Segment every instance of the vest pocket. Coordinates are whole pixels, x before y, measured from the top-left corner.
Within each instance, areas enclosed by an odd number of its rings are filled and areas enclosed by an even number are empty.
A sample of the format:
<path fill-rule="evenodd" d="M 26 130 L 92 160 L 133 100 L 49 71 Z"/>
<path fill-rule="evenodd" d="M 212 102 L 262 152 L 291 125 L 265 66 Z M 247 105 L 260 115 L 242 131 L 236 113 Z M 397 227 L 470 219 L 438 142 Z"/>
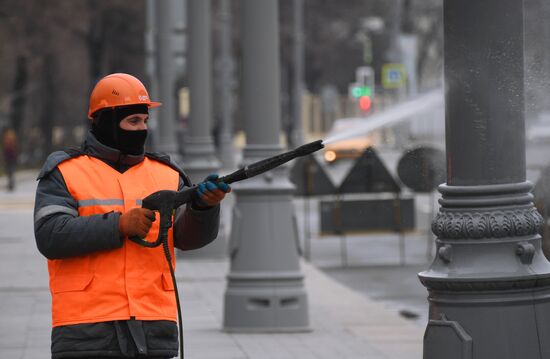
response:
<path fill-rule="evenodd" d="M 162 275 L 162 281 L 164 290 L 169 291 L 173 291 L 174 289 L 174 288 L 171 275 L 169 272 L 163 272 Z"/>
<path fill-rule="evenodd" d="M 86 289 L 91 282 L 93 278 L 93 274 L 83 274 L 81 275 L 63 275 L 54 277 L 51 282 L 51 289 L 53 293 L 59 293 L 77 291 L 82 291 Z"/>

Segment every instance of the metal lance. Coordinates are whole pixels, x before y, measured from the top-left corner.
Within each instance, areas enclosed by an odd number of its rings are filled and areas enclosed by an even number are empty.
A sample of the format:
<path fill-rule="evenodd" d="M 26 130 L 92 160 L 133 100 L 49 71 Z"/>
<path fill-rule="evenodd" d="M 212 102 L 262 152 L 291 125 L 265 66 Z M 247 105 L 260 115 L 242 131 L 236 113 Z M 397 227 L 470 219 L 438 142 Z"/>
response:
<path fill-rule="evenodd" d="M 162 241 L 168 238 L 168 230 L 172 225 L 172 214 L 175 209 L 197 198 L 197 193 L 198 185 L 194 185 L 181 191 L 163 190 L 155 192 L 149 195 L 142 200 L 142 208 L 159 211 L 160 219 L 160 225 L 158 238 L 155 242 L 151 242 L 135 237 L 129 238 L 139 244 L 146 247 L 155 247 L 160 245 Z M 306 156 L 325 147 L 321 140 L 317 140 L 299 147 L 293 150 L 250 164 L 234 172 L 211 181 L 215 183 L 223 182 L 229 184 L 251 178 L 276 168 L 296 158 Z"/>
<path fill-rule="evenodd" d="M 160 218 L 159 233 L 156 241 L 152 242 L 135 236 L 128 238 L 143 247 L 152 248 L 162 245 L 167 262 L 170 271 L 175 293 L 177 308 L 179 331 L 180 357 L 183 358 L 183 333 L 181 309 L 178 290 L 168 242 L 168 231 L 172 224 L 172 217 L 174 210 L 184 204 L 189 203 L 197 197 L 197 191 L 198 184 L 179 192 L 168 190 L 163 190 L 155 192 L 143 199 L 142 203 L 142 207 L 159 212 Z M 302 146 L 291 151 L 265 159 L 249 165 L 223 177 L 213 180 L 215 182 L 224 182 L 229 184 L 251 178 L 276 168 L 298 157 L 305 156 L 324 148 L 321 139 Z"/>
<path fill-rule="evenodd" d="M 523 0 L 444 0 L 444 11 L 446 111 L 447 182 L 439 187 L 442 197 L 439 211 L 432 223 L 432 230 L 437 237 L 435 258 L 429 269 L 419 274 L 420 281 L 429 291 L 429 319 L 424 338 L 424 359 L 506 359 L 516 358 L 535 359 L 550 358 L 550 269 L 550 265 L 541 251 L 541 217 L 534 207 L 530 183 L 526 181 L 524 111 L 523 22 Z"/>

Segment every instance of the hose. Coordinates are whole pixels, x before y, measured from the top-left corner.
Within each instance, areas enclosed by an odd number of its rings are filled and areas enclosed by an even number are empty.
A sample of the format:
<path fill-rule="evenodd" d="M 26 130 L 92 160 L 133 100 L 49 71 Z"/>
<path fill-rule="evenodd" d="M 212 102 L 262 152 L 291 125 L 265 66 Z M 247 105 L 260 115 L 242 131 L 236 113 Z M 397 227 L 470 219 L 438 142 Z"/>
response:
<path fill-rule="evenodd" d="M 172 260 L 168 243 L 167 237 L 162 239 L 163 248 L 168 264 L 175 293 L 175 297 L 177 306 L 178 324 L 179 341 L 179 345 L 180 359 L 184 359 L 183 344 L 183 330 L 182 319 L 181 308 L 175 273 L 172 263 Z"/>

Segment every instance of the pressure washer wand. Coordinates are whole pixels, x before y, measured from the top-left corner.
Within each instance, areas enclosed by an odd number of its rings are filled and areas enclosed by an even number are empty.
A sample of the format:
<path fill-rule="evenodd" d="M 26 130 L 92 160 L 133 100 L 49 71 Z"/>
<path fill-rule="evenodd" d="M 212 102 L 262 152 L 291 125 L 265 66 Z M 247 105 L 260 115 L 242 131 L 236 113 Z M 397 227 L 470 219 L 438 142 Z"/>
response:
<path fill-rule="evenodd" d="M 162 244 L 163 248 L 168 264 L 175 291 L 175 295 L 177 307 L 179 334 L 180 359 L 184 357 L 183 348 L 183 334 L 181 310 L 179 297 L 175 275 L 168 243 L 168 231 L 172 224 L 172 214 L 175 209 L 184 204 L 189 203 L 198 196 L 197 189 L 199 185 L 194 185 L 181 191 L 162 190 L 155 192 L 143 199 L 141 207 L 159 211 L 160 216 L 159 233 L 156 242 L 150 242 L 135 236 L 128 238 L 138 244 L 147 247 L 156 247 Z M 318 140 L 313 142 L 303 145 L 293 150 L 256 162 L 227 175 L 212 181 L 215 182 L 224 182 L 229 184 L 253 177 L 275 168 L 298 157 L 306 156 L 323 148 L 322 140 Z"/>
<path fill-rule="evenodd" d="M 306 156 L 323 148 L 322 140 L 318 140 L 313 142 L 303 145 L 293 150 L 250 164 L 240 169 L 225 176 L 224 176 L 212 181 L 217 183 L 222 182 L 229 184 L 251 178 L 275 168 L 298 157 Z M 179 206 L 188 202 L 193 199 L 196 191 L 197 185 L 176 193 L 175 201 L 175 205 Z M 192 192 L 191 194 L 187 192 Z"/>
<path fill-rule="evenodd" d="M 303 145 L 293 150 L 256 162 L 249 165 L 219 179 L 218 180 L 229 184 L 235 182 L 250 178 L 275 168 L 285 163 L 298 157 L 306 156 L 323 148 L 322 140 L 319 140 Z"/>
<path fill-rule="evenodd" d="M 155 247 L 160 245 L 167 236 L 168 229 L 172 226 L 172 214 L 173 210 L 184 204 L 189 203 L 196 198 L 198 185 L 194 185 L 181 191 L 162 190 L 155 192 L 143 199 L 142 207 L 159 212 L 160 216 L 160 225 L 158 239 L 153 243 L 137 237 L 130 237 L 131 240 L 141 245 L 148 247 Z M 322 140 L 318 140 L 313 142 L 303 145 L 293 150 L 250 164 L 236 171 L 212 181 L 215 182 L 224 182 L 228 184 L 251 178 L 275 168 L 298 157 L 306 156 L 323 148 Z"/>

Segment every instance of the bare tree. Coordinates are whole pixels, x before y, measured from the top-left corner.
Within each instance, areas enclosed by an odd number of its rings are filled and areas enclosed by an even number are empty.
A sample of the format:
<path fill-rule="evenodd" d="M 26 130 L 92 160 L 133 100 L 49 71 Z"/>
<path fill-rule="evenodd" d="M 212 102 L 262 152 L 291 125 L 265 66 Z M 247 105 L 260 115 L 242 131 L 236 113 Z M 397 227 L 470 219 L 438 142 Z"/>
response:
<path fill-rule="evenodd" d="M 89 93 L 98 78 L 110 72 L 120 71 L 132 73 L 139 77 L 144 77 L 144 49 L 143 38 L 145 15 L 145 2 L 117 0 L 108 1 L 38 0 L 0 0 L 0 40 L 5 50 L 0 55 L 3 66 L 0 70 L 0 123 L 10 121 L 19 129 L 22 150 L 28 154 L 21 159 L 38 156 L 43 158 L 50 151 L 59 147 L 76 143 L 73 128 L 87 126 L 86 114 Z M 41 135 L 30 136 L 36 133 Z"/>

